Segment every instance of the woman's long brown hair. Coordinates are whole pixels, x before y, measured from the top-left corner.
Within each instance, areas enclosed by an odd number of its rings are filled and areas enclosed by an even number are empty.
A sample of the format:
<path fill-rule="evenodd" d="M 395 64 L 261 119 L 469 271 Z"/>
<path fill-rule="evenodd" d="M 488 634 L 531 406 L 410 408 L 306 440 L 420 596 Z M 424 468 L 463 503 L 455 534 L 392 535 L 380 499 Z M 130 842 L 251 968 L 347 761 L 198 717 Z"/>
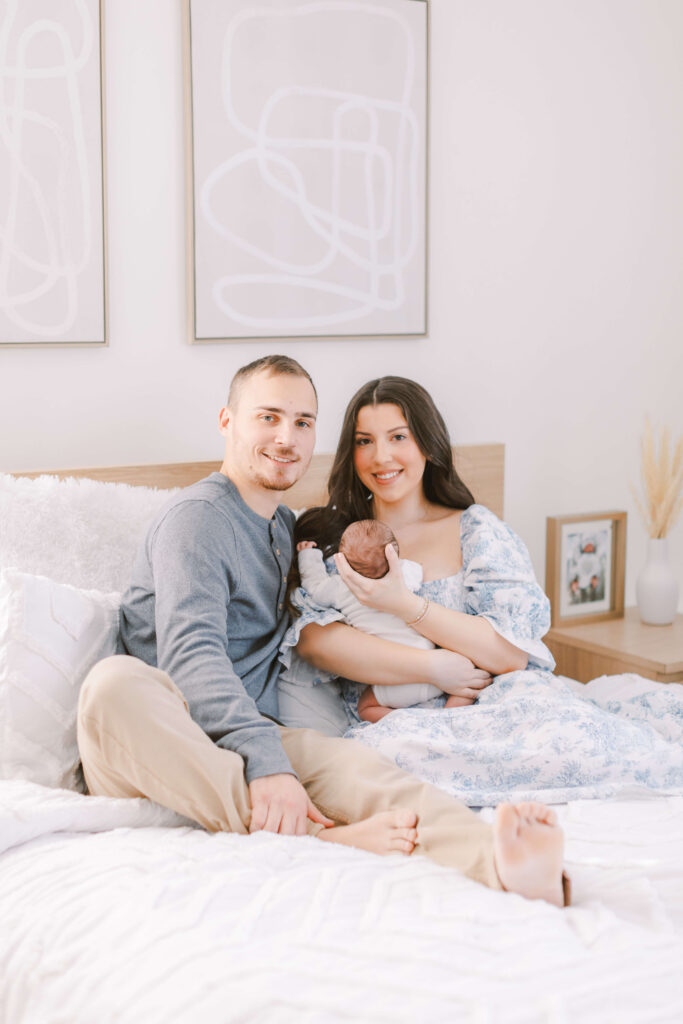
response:
<path fill-rule="evenodd" d="M 336 453 L 328 481 L 329 496 L 328 507 L 338 509 L 349 522 L 357 519 L 372 518 L 371 494 L 358 478 L 354 464 L 355 437 L 358 414 L 363 407 L 392 403 L 400 408 L 413 437 L 423 455 L 427 460 L 423 477 L 423 492 L 428 501 L 453 509 L 465 509 L 475 502 L 473 495 L 458 475 L 454 467 L 450 439 L 443 419 L 426 389 L 413 380 L 394 376 L 387 376 L 367 382 L 353 397 L 346 410 Z"/>

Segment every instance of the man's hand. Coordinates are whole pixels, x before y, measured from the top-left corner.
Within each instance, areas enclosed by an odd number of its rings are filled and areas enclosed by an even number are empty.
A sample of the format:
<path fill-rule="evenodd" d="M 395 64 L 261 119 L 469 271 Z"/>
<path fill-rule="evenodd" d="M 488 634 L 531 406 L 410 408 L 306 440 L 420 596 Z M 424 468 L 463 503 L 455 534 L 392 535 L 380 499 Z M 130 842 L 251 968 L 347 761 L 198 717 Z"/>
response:
<path fill-rule="evenodd" d="M 448 694 L 462 698 L 467 698 L 471 704 L 478 698 L 480 692 L 492 682 L 492 676 L 486 671 L 476 668 L 473 662 L 468 658 L 461 654 L 443 649 L 437 648 L 427 653 L 430 660 L 430 682 Z"/>
<path fill-rule="evenodd" d="M 249 791 L 252 808 L 252 815 L 249 831 L 254 832 L 262 830 L 287 835 L 307 835 L 307 818 L 330 828 L 335 822 L 324 816 L 314 805 L 300 782 L 292 774 L 276 774 L 255 779 L 249 785 Z"/>

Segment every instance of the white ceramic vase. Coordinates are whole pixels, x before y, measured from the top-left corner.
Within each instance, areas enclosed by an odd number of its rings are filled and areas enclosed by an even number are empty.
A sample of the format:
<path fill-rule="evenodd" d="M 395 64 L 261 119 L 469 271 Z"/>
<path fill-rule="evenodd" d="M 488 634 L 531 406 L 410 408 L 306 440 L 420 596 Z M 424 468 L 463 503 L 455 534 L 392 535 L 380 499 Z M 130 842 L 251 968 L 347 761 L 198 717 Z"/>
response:
<path fill-rule="evenodd" d="M 647 560 L 637 579 L 636 586 L 637 603 L 641 619 L 645 624 L 660 625 L 667 625 L 673 622 L 677 611 L 679 592 L 679 585 L 669 559 L 667 538 L 649 538 L 648 543 L 648 551 Z"/>

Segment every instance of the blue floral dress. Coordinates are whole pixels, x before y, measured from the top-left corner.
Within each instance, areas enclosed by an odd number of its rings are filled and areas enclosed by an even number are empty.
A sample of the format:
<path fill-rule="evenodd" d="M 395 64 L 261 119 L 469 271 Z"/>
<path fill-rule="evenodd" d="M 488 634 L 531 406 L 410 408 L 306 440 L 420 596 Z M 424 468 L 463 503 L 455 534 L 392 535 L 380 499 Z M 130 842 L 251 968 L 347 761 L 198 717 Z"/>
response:
<path fill-rule="evenodd" d="M 445 710 L 445 696 L 411 708 L 395 710 L 375 724 L 361 722 L 356 709 L 363 686 L 346 680 L 338 680 L 350 727 L 345 735 L 374 748 L 424 780 L 440 786 L 474 807 L 494 804 L 504 800 L 541 799 L 550 802 L 613 795 L 625 789 L 683 793 L 683 688 L 625 677 L 620 699 L 603 700 L 597 683 L 584 687 L 553 676 L 554 660 L 542 640 L 550 625 L 550 603 L 536 580 L 529 554 L 522 540 L 487 508 L 472 504 L 461 516 L 462 569 L 455 575 L 422 584 L 417 593 L 451 609 L 486 618 L 500 635 L 528 654 L 528 669 L 497 676 L 473 706 Z M 341 612 L 316 605 L 301 587 L 292 599 L 302 613 L 285 636 L 280 656 L 288 667 L 284 676 L 296 687 L 335 686 L 334 677 L 303 662 L 292 651 L 304 626 L 314 621 L 323 625 L 342 618 Z M 327 562 L 328 572 L 337 572 L 332 559 Z"/>
<path fill-rule="evenodd" d="M 552 671 L 555 662 L 541 639 L 550 626 L 550 608 L 548 599 L 537 583 L 527 548 L 519 537 L 486 507 L 474 504 L 462 512 L 460 530 L 463 565 L 457 574 L 421 584 L 416 593 L 453 610 L 484 616 L 500 635 L 528 654 L 530 667 Z M 342 614 L 335 609 L 319 605 L 300 587 L 293 596 L 293 602 L 302 614 L 294 622 L 283 641 L 284 660 L 290 670 L 287 677 L 306 685 L 318 685 L 336 678 L 330 674 L 313 668 L 293 655 L 289 660 L 289 650 L 297 643 L 302 629 L 313 622 L 323 625 L 343 619 Z M 343 680 L 342 693 L 351 722 L 359 722 L 356 705 L 364 686 Z M 441 708 L 448 699 L 443 695 L 417 706 L 423 708 Z M 334 561 L 331 557 L 326 563 L 328 573 L 337 573 Z"/>

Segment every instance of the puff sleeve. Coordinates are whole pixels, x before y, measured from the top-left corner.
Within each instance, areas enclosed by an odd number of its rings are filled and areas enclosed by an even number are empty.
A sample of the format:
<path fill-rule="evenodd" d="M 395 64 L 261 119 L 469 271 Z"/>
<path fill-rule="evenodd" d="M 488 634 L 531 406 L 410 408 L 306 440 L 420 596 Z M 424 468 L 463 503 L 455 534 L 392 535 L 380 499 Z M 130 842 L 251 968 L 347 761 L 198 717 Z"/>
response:
<path fill-rule="evenodd" d="M 527 548 L 517 534 L 488 509 L 480 505 L 474 505 L 466 510 L 461 527 L 461 539 L 466 612 L 484 617 L 500 635 L 528 655 L 530 668 L 535 667 L 552 671 L 555 665 L 554 659 L 542 640 L 550 625 L 550 602 L 537 582 Z"/>
<path fill-rule="evenodd" d="M 321 605 L 302 587 L 298 587 L 291 596 L 291 603 L 301 613 L 292 622 L 280 646 L 279 659 L 284 668 L 281 677 L 287 681 L 301 685 L 316 685 L 322 682 L 329 682 L 338 678 L 334 674 L 313 667 L 299 657 L 294 649 L 298 643 L 301 632 L 305 626 L 314 623 L 324 626 L 332 622 L 345 620 L 342 612 L 333 607 Z M 337 570 L 333 559 L 329 558 L 324 564 L 328 574 L 336 574 Z"/>

